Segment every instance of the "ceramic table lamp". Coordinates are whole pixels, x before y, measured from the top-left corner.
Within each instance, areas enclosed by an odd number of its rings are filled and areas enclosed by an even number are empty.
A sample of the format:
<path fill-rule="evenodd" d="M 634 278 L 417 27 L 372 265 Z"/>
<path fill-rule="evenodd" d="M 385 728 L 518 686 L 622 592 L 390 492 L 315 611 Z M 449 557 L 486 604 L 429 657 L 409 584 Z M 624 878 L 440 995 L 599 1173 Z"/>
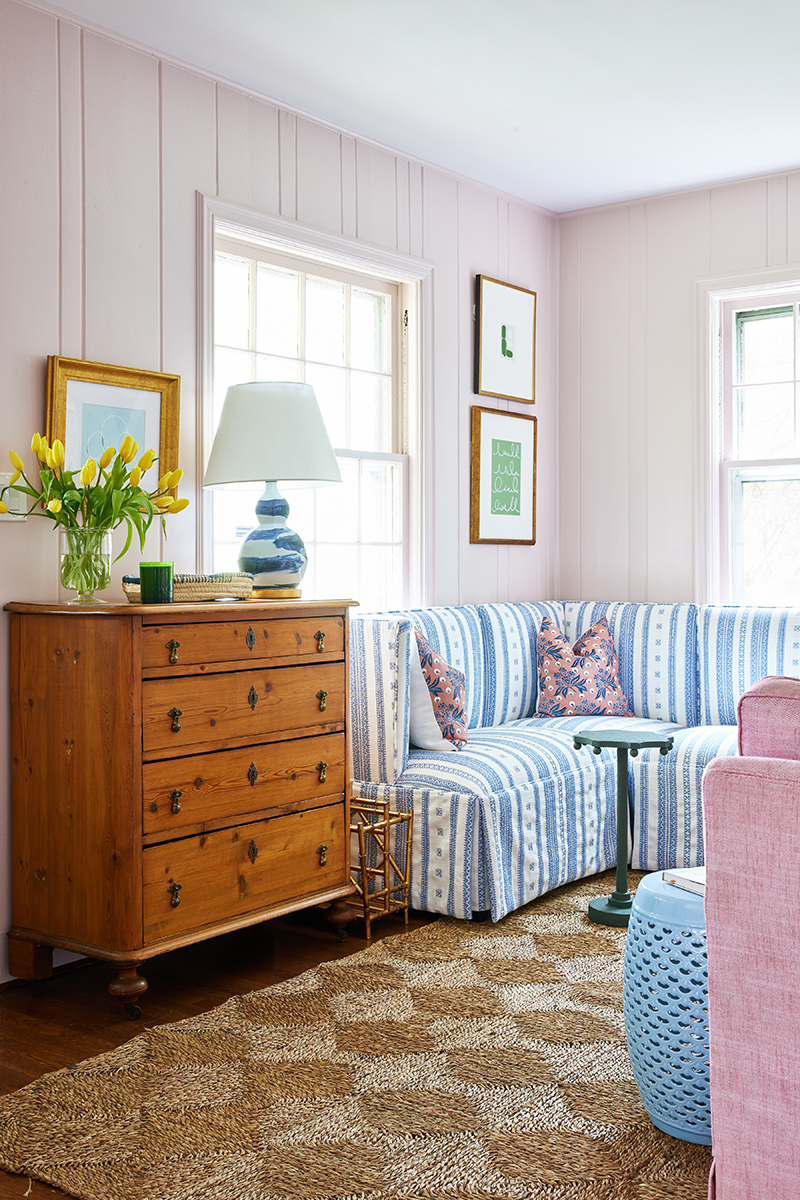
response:
<path fill-rule="evenodd" d="M 311 385 L 293 382 L 254 382 L 233 385 L 227 391 L 204 479 L 205 487 L 220 487 L 227 484 L 265 481 L 265 489 L 255 508 L 258 524 L 245 538 L 238 557 L 239 570 L 254 574 L 253 598 L 276 599 L 300 597 L 300 585 L 308 560 L 302 538 L 286 526 L 289 506 L 278 489 L 285 485 L 309 487 L 343 480 Z"/>

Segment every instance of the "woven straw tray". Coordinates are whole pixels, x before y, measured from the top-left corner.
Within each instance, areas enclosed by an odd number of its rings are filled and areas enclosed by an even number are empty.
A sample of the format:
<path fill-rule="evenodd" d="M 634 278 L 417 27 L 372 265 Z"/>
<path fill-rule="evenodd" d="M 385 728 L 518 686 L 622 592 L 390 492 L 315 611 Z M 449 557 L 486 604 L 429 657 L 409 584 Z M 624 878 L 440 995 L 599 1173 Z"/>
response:
<path fill-rule="evenodd" d="M 203 602 L 226 598 L 237 599 L 248 599 L 251 593 L 253 584 L 253 575 L 237 572 L 206 575 L 175 574 L 174 579 L 173 602 L 178 603 Z M 140 577 L 124 576 L 122 580 L 122 587 L 129 602 L 133 604 L 141 604 Z"/>

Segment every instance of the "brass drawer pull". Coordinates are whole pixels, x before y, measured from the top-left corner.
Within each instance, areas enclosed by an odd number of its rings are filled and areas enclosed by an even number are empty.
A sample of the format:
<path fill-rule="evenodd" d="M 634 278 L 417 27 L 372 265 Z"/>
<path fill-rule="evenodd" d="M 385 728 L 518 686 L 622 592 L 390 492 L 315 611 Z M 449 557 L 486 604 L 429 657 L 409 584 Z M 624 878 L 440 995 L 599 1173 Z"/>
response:
<path fill-rule="evenodd" d="M 167 714 L 172 720 L 172 732 L 179 732 L 181 729 L 180 717 L 183 715 L 181 710 L 174 706 Z"/>
<path fill-rule="evenodd" d="M 180 897 L 178 893 L 180 892 L 182 886 L 175 881 L 168 886 L 167 890 L 172 895 L 171 904 L 172 908 L 177 908 L 180 903 Z"/>
<path fill-rule="evenodd" d="M 258 776 L 258 771 L 253 761 L 251 763 L 247 773 L 248 777 L 251 787 L 254 787 Z"/>
<path fill-rule="evenodd" d="M 172 813 L 176 814 L 181 811 L 181 805 L 180 800 L 182 795 L 182 791 L 178 789 L 173 789 L 169 794 L 169 798 L 172 802 Z"/>
<path fill-rule="evenodd" d="M 314 636 L 318 644 L 317 649 L 319 653 L 323 653 L 325 650 L 325 632 L 321 631 L 317 631 Z"/>
<path fill-rule="evenodd" d="M 248 701 L 252 710 L 254 711 L 258 700 L 258 695 L 254 687 L 255 686 L 251 686 L 250 691 L 248 695 Z"/>
<path fill-rule="evenodd" d="M 172 639 L 166 643 L 166 648 L 170 651 L 169 662 L 173 665 L 178 663 L 178 650 L 181 643 L 174 639 Z"/>
<path fill-rule="evenodd" d="M 317 764 L 317 769 L 319 772 L 319 783 L 325 783 L 327 779 L 327 768 L 328 764 L 325 762 L 321 762 Z"/>
<path fill-rule="evenodd" d="M 327 851 L 328 847 L 323 844 L 316 850 L 320 857 L 319 865 L 324 867 L 327 863 Z"/>
<path fill-rule="evenodd" d="M 319 707 L 319 711 L 326 711 L 327 705 L 327 700 L 328 692 L 324 690 L 320 690 L 316 695 L 320 702 Z"/>
<path fill-rule="evenodd" d="M 256 639 L 255 635 L 253 631 L 252 626 L 250 626 L 245 640 L 249 650 L 252 652 L 255 645 Z"/>
<path fill-rule="evenodd" d="M 258 854 L 258 849 L 254 839 L 251 839 L 248 850 L 248 855 L 250 859 L 251 863 L 255 863 L 256 858 Z"/>

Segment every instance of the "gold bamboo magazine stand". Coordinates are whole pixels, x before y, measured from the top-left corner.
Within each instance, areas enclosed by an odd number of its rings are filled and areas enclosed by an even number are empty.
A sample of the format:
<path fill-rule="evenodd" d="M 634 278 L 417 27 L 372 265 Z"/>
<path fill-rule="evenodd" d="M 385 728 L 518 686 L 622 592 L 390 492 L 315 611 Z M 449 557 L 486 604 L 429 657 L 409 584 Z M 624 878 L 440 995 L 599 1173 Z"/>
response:
<path fill-rule="evenodd" d="M 367 939 L 371 939 L 371 921 L 401 910 L 408 925 L 410 871 L 413 812 L 404 813 L 392 811 L 386 802 L 352 799 L 351 804 L 351 816 L 350 833 L 357 835 L 359 854 L 358 876 L 351 868 L 351 881 L 362 900 Z M 407 825 L 406 832 L 404 864 L 402 870 L 391 850 L 392 831 L 403 824 Z M 368 866 L 372 841 L 375 845 L 376 866 Z M 370 885 L 379 881 L 383 884 L 371 890 Z"/>

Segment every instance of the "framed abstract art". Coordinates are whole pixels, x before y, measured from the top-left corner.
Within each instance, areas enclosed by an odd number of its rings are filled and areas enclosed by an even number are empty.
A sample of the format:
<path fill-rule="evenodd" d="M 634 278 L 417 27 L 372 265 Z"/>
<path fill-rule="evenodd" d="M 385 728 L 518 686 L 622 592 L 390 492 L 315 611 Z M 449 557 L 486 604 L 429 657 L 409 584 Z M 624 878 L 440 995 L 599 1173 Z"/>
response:
<path fill-rule="evenodd" d="M 477 274 L 475 313 L 476 322 L 474 391 L 478 394 L 529 403 L 535 402 L 535 348 L 536 292 Z"/>
<path fill-rule="evenodd" d="M 527 544 L 535 544 L 536 450 L 537 417 L 473 406 L 471 412 L 471 478 L 470 543 Z"/>

